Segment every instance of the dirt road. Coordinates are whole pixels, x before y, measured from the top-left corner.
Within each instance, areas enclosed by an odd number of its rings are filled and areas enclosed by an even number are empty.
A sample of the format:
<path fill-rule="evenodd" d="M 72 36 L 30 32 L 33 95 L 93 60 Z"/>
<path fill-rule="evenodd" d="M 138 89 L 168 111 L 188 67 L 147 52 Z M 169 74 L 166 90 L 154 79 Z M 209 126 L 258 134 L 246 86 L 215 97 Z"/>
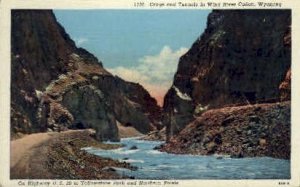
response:
<path fill-rule="evenodd" d="M 80 149 L 83 147 L 90 147 L 90 146 L 110 149 L 111 148 L 117 148 L 112 145 L 107 145 L 99 142 L 92 138 L 93 131 L 89 130 L 71 130 L 69 131 L 31 134 L 19 139 L 11 141 L 10 172 L 10 178 L 13 179 L 113 179 L 122 178 L 126 176 L 119 176 L 115 171 L 106 169 L 104 168 L 116 167 L 120 167 L 132 169 L 130 165 L 126 163 L 122 163 L 111 159 L 102 158 L 97 156 L 91 155 Z"/>
<path fill-rule="evenodd" d="M 11 142 L 10 148 L 11 152 L 10 157 L 10 166 L 13 167 L 21 160 L 25 157 L 26 157 L 33 152 L 33 149 L 39 146 L 51 138 L 51 136 L 55 135 L 57 133 L 39 133 L 35 134 L 31 134 L 19 139 L 12 141 Z"/>

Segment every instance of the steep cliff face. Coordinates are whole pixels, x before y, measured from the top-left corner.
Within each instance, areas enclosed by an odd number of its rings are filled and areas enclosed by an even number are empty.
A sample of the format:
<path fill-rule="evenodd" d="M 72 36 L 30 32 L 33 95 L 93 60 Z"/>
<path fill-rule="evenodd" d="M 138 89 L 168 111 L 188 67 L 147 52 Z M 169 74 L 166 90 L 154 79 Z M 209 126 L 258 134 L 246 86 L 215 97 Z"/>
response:
<path fill-rule="evenodd" d="M 108 100 L 118 121 L 125 126 L 131 126 L 135 128 L 142 133 L 146 133 L 152 130 L 157 128 L 161 128 L 161 120 L 160 122 L 161 108 L 157 104 L 155 99 L 151 97 L 147 91 L 140 85 L 135 83 L 127 82 L 123 80 L 118 77 L 106 76 L 102 76 L 95 79 L 94 84 L 98 85 L 99 89 L 101 89 L 105 95 L 109 95 Z M 142 125 L 147 124 L 149 125 Z"/>
<path fill-rule="evenodd" d="M 61 73 L 66 72 L 65 66 L 63 65 L 64 61 L 67 57 L 68 52 L 70 53 L 71 49 L 74 44 L 63 39 L 68 37 L 63 35 L 63 29 L 59 26 L 53 26 L 55 19 L 50 11 L 12 11 L 12 20 L 11 53 L 12 53 L 11 60 L 12 60 L 11 67 L 11 110 L 13 118 L 11 120 L 12 133 L 20 131 L 25 132 L 31 132 L 40 129 L 35 114 L 38 107 L 38 101 L 35 90 L 42 90 L 51 80 L 56 78 Z M 32 17 L 37 20 L 32 21 Z M 53 38 L 57 38 L 57 40 L 52 40 Z"/>
<path fill-rule="evenodd" d="M 207 27 L 201 37 L 194 43 L 189 51 L 180 58 L 178 69 L 174 77 L 173 85 L 168 92 L 164 100 L 164 121 L 167 125 L 167 133 L 168 137 L 178 134 L 186 125 L 192 121 L 205 110 L 213 108 L 218 108 L 230 105 L 239 105 L 279 101 L 280 99 L 288 100 L 290 89 L 288 86 L 288 77 L 286 80 L 287 84 L 280 86 L 285 79 L 287 73 L 290 68 L 291 62 L 291 36 L 290 32 L 291 20 L 291 12 L 288 10 L 215 10 L 208 16 Z"/>
<path fill-rule="evenodd" d="M 12 10 L 11 63 L 11 132 L 14 137 L 18 132 L 25 133 L 30 133 L 51 130 L 58 131 L 70 128 L 87 128 L 91 127 L 97 130 L 96 136 L 100 140 L 118 140 L 118 135 L 117 122 L 128 126 L 132 126 L 144 134 L 156 128 L 160 125 L 160 108 L 146 90 L 140 85 L 128 82 L 112 75 L 104 69 L 98 59 L 82 48 L 77 48 L 73 42 L 56 20 L 54 14 L 49 10 Z"/>

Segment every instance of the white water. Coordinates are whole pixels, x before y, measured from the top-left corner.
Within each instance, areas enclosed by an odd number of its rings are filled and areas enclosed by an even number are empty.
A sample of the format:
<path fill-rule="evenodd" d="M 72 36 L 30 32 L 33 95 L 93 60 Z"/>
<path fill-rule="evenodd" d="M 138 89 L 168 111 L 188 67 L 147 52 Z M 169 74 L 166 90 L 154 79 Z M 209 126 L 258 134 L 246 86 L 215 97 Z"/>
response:
<path fill-rule="evenodd" d="M 125 175 L 134 177 L 137 179 L 290 179 L 290 160 L 277 159 L 266 157 L 244 158 L 236 158 L 222 157 L 222 159 L 216 159 L 220 156 L 206 156 L 184 155 L 169 154 L 152 149 L 156 146 L 164 142 L 138 140 L 134 138 L 123 138 L 120 143 L 125 145 L 125 147 L 113 150 L 105 150 L 90 148 L 84 149 L 88 152 L 102 157 L 107 157 L 130 163 L 132 165 L 138 167 L 138 170 L 134 171 L 123 169 L 118 170 L 119 173 Z M 133 145 L 137 146 L 138 150 L 129 150 Z"/>

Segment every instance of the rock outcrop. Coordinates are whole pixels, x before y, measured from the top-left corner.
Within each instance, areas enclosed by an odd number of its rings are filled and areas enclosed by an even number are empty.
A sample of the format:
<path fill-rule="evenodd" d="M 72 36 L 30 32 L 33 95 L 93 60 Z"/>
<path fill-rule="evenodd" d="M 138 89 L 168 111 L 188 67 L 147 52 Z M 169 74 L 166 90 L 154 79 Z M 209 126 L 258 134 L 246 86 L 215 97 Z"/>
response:
<path fill-rule="evenodd" d="M 290 101 L 273 103 L 249 105 L 230 107 L 226 107 L 219 109 L 213 109 L 205 112 L 199 117 L 198 117 L 176 136 L 170 139 L 169 143 L 164 145 L 160 149 L 163 151 L 179 154 L 197 154 L 208 155 L 212 154 L 229 155 L 233 157 L 268 156 L 278 158 L 289 159 L 291 142 L 290 143 L 291 128 Z"/>
<path fill-rule="evenodd" d="M 160 117 L 161 110 L 157 103 L 141 85 L 128 82 L 114 76 L 104 69 L 101 62 L 86 50 L 81 48 L 77 48 L 64 29 L 57 21 L 51 10 L 12 10 L 11 62 L 11 129 L 12 137 L 19 133 L 30 133 L 44 131 L 59 131 L 71 128 L 81 129 L 84 128 L 93 128 L 97 131 L 96 136 L 98 140 L 119 140 L 118 134 L 117 121 L 126 126 L 132 126 L 142 133 L 146 133 L 161 126 Z"/>
<path fill-rule="evenodd" d="M 197 117 L 207 110 L 215 108 L 221 108 L 227 106 L 262 103 L 267 103 L 290 99 L 290 77 L 291 55 L 291 35 L 290 31 L 291 21 L 291 14 L 290 10 L 215 10 L 208 16 L 207 27 L 201 37 L 195 42 L 187 53 L 180 58 L 177 72 L 174 77 L 174 81 L 164 100 L 164 122 L 167 126 L 167 135 L 168 139 L 177 134 Z"/>
<path fill-rule="evenodd" d="M 166 127 L 162 128 L 162 129 L 149 132 L 149 133 L 141 138 L 142 140 L 153 141 L 166 141 Z"/>
<path fill-rule="evenodd" d="M 282 101 L 291 100 L 291 69 L 289 69 L 285 77 L 284 81 L 280 84 L 279 88 L 280 90 L 280 95 L 281 93 L 280 97 Z"/>

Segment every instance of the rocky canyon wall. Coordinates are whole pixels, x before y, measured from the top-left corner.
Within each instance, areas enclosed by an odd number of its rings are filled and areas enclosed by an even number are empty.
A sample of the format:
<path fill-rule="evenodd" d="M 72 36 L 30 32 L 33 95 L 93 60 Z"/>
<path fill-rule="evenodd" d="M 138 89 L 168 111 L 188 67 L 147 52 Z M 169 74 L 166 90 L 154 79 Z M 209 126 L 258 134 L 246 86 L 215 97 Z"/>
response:
<path fill-rule="evenodd" d="M 164 112 L 164 122 L 167 126 L 167 134 L 169 138 L 177 134 L 198 116 L 206 110 L 228 106 L 273 102 L 290 99 L 291 55 L 291 14 L 290 10 L 213 10 L 209 15 L 207 21 L 207 26 L 204 32 L 194 43 L 188 52 L 180 58 L 178 68 L 174 78 L 173 84 L 166 95 L 163 108 Z"/>
<path fill-rule="evenodd" d="M 160 115 L 161 110 L 157 103 L 141 85 L 125 81 L 119 78 L 114 76 L 103 68 L 102 63 L 94 56 L 84 49 L 76 47 L 74 42 L 57 21 L 51 10 L 12 10 L 11 61 L 11 131 L 12 137 L 16 137 L 21 133 L 30 133 L 48 131 L 59 131 L 71 128 L 92 128 L 96 129 L 96 137 L 100 140 L 119 140 L 118 134 L 117 123 L 127 126 L 132 126 L 142 133 L 146 133 L 161 126 Z"/>

